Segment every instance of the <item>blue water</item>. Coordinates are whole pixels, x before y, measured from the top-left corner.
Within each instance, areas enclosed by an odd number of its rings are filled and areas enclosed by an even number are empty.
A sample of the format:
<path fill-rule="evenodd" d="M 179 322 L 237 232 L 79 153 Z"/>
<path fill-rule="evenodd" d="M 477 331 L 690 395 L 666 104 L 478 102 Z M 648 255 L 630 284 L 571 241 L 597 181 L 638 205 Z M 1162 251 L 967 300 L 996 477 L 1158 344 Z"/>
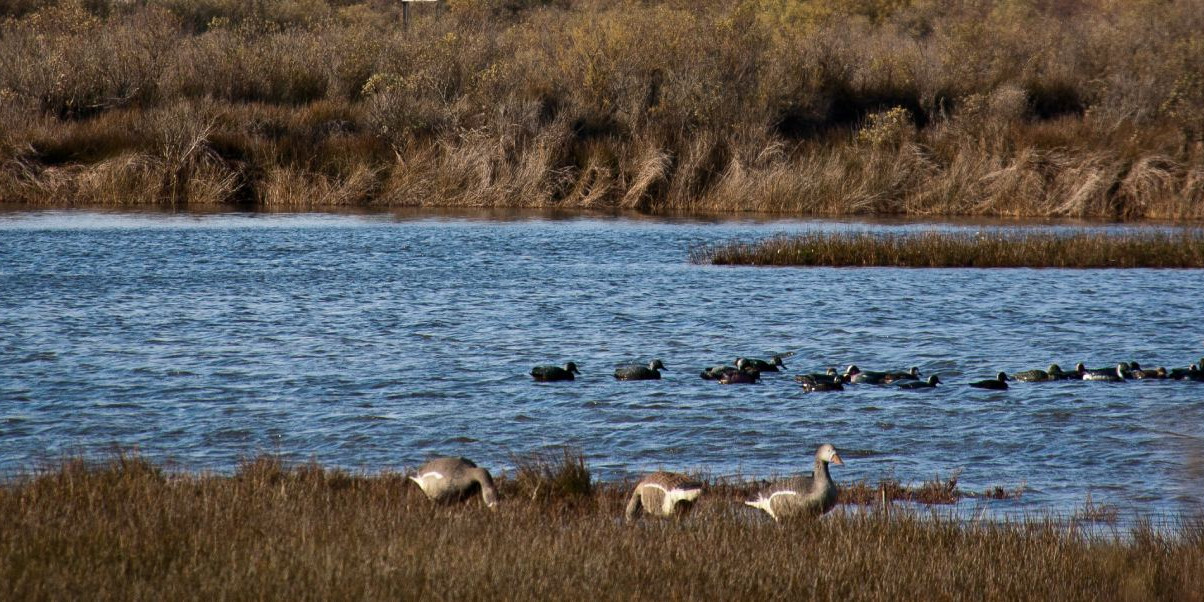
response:
<path fill-rule="evenodd" d="M 965 383 L 1008 371 L 1085 362 L 1093 367 L 1134 359 L 1147 366 L 1186 366 L 1204 356 L 1204 270 L 995 270 L 730 268 L 691 265 L 687 252 L 696 245 L 810 229 L 901 227 L 833 222 L 716 222 L 607 218 L 482 220 L 465 218 L 328 215 L 176 215 L 40 212 L 0 214 L 0 474 L 16 474 L 70 453 L 101 457 L 120 446 L 188 470 L 232 471 L 240 460 L 265 452 L 352 469 L 406 469 L 432 455 L 463 454 L 498 472 L 513 466 L 512 455 L 567 444 L 583 448 L 596 475 L 611 479 L 658 467 L 761 478 L 809 469 L 815 446 L 828 440 L 838 447 L 847 464 L 832 471 L 839 482 L 889 477 L 913 483 L 959 471 L 963 490 L 1027 487 L 1020 500 L 991 503 L 1009 510 L 1066 512 L 1082 505 L 1087 496 L 1125 511 L 1179 513 L 1204 503 L 1204 384 L 1187 382 L 1017 383 L 1007 393 L 972 390 Z M 788 375 L 852 363 L 869 370 L 917 367 L 947 383 L 934 391 L 916 392 L 860 386 L 841 393 L 804 394 Z M 698 377 L 704 365 L 787 350 L 789 372 L 754 386 L 721 386 Z M 661 382 L 615 382 L 613 366 L 661 358 L 669 368 Z M 534 384 L 526 374 L 533 365 L 570 360 L 585 373 L 574 383 Z"/>

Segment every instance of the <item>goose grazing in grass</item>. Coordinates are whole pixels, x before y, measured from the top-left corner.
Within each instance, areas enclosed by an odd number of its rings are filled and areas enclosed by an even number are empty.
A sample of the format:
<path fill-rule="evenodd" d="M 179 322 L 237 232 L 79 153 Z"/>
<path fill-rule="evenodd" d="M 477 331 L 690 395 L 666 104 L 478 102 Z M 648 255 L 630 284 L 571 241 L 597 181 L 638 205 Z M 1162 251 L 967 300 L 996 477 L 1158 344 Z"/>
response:
<path fill-rule="evenodd" d="M 1066 378 L 1065 374 L 1057 364 L 1051 364 L 1046 371 L 1037 369 L 1024 371 L 1012 374 L 1011 378 L 1017 381 L 1030 382 L 1041 382 L 1059 380 Z"/>
<path fill-rule="evenodd" d="M 575 363 L 570 361 L 565 364 L 563 368 L 558 366 L 550 365 L 537 366 L 531 369 L 530 374 L 535 381 L 545 382 L 564 381 L 570 381 L 575 379 L 574 374 L 580 374 L 580 373 Z"/>
<path fill-rule="evenodd" d="M 687 513 L 702 493 L 703 486 L 701 482 L 677 473 L 665 472 L 655 472 L 644 477 L 635 487 L 626 507 L 625 517 L 628 522 L 634 521 L 643 512 L 659 517 L 683 516 Z"/>
<path fill-rule="evenodd" d="M 1083 374 L 1082 379 L 1086 381 L 1117 382 L 1121 382 L 1126 379 L 1127 367 L 1126 363 L 1120 363 L 1115 368 L 1109 369 L 1100 369 L 1086 370 Z"/>
<path fill-rule="evenodd" d="M 744 502 L 749 506 L 765 511 L 776 521 L 780 521 L 796 517 L 812 517 L 819 516 L 831 510 L 837 501 L 838 490 L 829 473 L 828 464 L 842 465 L 843 462 L 832 444 L 822 444 L 815 453 L 814 472 L 810 477 L 798 477 L 777 483 L 759 494 L 757 499 Z"/>
<path fill-rule="evenodd" d="M 938 376 L 934 374 L 929 376 L 927 380 L 908 380 L 895 382 L 893 386 L 902 389 L 912 390 L 929 389 L 934 388 L 941 382 Z"/>
<path fill-rule="evenodd" d="M 667 370 L 660 359 L 653 359 L 647 366 L 637 365 L 629 365 L 616 368 L 614 373 L 614 377 L 619 380 L 654 380 L 662 378 L 659 370 Z"/>
<path fill-rule="evenodd" d="M 408 477 L 417 484 L 429 499 L 438 503 L 448 503 L 464 501 L 479 491 L 486 506 L 491 509 L 495 509 L 498 502 L 498 494 L 489 472 L 479 467 L 470 460 L 462 457 L 441 457 L 429 461 L 421 466 L 414 476 Z"/>
<path fill-rule="evenodd" d="M 968 386 L 975 388 L 994 390 L 1008 390 L 1008 385 L 1007 383 L 1008 377 L 1005 372 L 999 372 L 997 378 L 973 382 Z"/>
<path fill-rule="evenodd" d="M 770 361 L 760 359 L 756 358 L 737 358 L 737 364 L 742 359 L 746 362 L 749 367 L 761 372 L 780 372 L 779 368 L 786 369 L 786 367 L 782 361 L 782 355 L 778 354 L 772 356 Z"/>

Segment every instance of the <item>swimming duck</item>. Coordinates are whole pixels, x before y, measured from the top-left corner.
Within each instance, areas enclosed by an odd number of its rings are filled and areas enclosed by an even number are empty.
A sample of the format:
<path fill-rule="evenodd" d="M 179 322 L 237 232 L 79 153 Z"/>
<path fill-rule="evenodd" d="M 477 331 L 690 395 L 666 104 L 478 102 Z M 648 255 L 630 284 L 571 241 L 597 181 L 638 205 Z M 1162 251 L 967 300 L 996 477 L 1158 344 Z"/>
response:
<path fill-rule="evenodd" d="M 643 478 L 635 487 L 626 507 L 625 517 L 628 522 L 635 520 L 643 512 L 660 517 L 682 516 L 687 513 L 702 493 L 703 485 L 699 481 L 680 474 L 668 472 L 655 472 Z"/>
<path fill-rule="evenodd" d="M 770 361 L 755 358 L 737 358 L 737 363 L 742 359 L 746 361 L 748 366 L 762 372 L 778 372 L 779 368 L 784 369 L 786 368 L 782 360 L 782 355 L 773 355 Z"/>
<path fill-rule="evenodd" d="M 916 389 L 924 389 L 935 388 L 940 382 L 938 375 L 929 375 L 928 380 L 908 380 L 896 382 L 893 386 L 898 388 L 911 390 Z"/>
<path fill-rule="evenodd" d="M 800 383 L 815 382 L 829 382 L 838 383 L 843 382 L 841 375 L 834 367 L 829 367 L 825 373 L 816 373 L 796 375 L 795 380 Z"/>
<path fill-rule="evenodd" d="M 1172 379 L 1179 380 L 1187 379 L 1189 374 L 1195 373 L 1199 373 L 1204 365 L 1204 358 L 1201 358 L 1200 363 L 1194 364 L 1187 368 L 1178 368 L 1172 369 L 1167 376 Z"/>
<path fill-rule="evenodd" d="M 777 483 L 762 491 L 755 500 L 745 501 L 746 505 L 765 511 L 776 521 L 799 517 L 816 517 L 828 512 L 834 507 L 838 496 L 838 488 L 831 478 L 828 468 L 829 464 L 844 465 L 836 450 L 831 444 L 823 444 L 818 449 L 815 455 L 813 474 L 809 477 L 797 477 Z"/>
<path fill-rule="evenodd" d="M 574 374 L 580 374 L 580 373 L 575 363 L 570 361 L 566 363 L 563 368 L 557 366 L 549 365 L 537 366 L 533 368 L 530 373 L 534 380 L 542 382 L 565 381 L 570 381 L 575 379 Z"/>
<path fill-rule="evenodd" d="M 760 378 L 760 372 L 754 369 L 749 368 L 741 362 L 742 368 L 723 372 L 716 380 L 721 384 L 755 384 Z"/>
<path fill-rule="evenodd" d="M 1005 372 L 999 372 L 995 379 L 991 379 L 973 382 L 968 386 L 976 388 L 994 390 L 1007 390 L 1008 386 L 1007 382 L 1008 378 Z"/>
<path fill-rule="evenodd" d="M 876 371 L 863 371 L 860 370 L 850 375 L 850 382 L 856 384 L 865 384 L 880 385 L 887 384 L 888 372 Z"/>
<path fill-rule="evenodd" d="M 1083 375 L 1083 380 L 1090 381 L 1115 382 L 1120 382 L 1126 380 L 1126 363 L 1120 363 L 1115 368 L 1109 369 L 1104 369 L 1086 370 Z"/>
<path fill-rule="evenodd" d="M 653 359 L 647 366 L 635 365 L 622 366 L 617 368 L 614 373 L 614 377 L 619 380 L 649 380 L 660 379 L 662 374 L 657 370 L 667 370 L 660 359 Z"/>
<path fill-rule="evenodd" d="M 887 372 L 884 380 L 885 384 L 889 384 L 895 382 L 903 380 L 920 380 L 920 373 L 918 367 L 912 367 L 907 371 Z"/>
<path fill-rule="evenodd" d="M 1138 366 L 1133 362 L 1134 367 L 1131 373 L 1131 377 L 1137 379 L 1164 379 L 1168 378 L 1168 370 L 1164 367 L 1159 367 L 1153 370 L 1143 369 Z"/>
<path fill-rule="evenodd" d="M 1032 382 L 1041 382 L 1065 379 L 1067 377 L 1058 364 L 1051 364 L 1046 371 L 1037 369 L 1024 371 L 1012 374 L 1011 378 L 1017 381 Z"/>
<path fill-rule="evenodd" d="M 463 501 L 479 491 L 486 506 L 491 509 L 495 509 L 498 502 L 498 495 L 492 479 L 488 471 L 479 467 L 470 460 L 462 457 L 441 457 L 429 461 L 421 466 L 414 476 L 408 477 L 417 484 L 429 499 L 438 503 L 449 503 Z"/>
<path fill-rule="evenodd" d="M 840 391 L 844 390 L 842 382 L 838 380 L 835 381 L 831 380 L 803 380 L 802 383 L 802 389 L 808 393 L 819 392 Z"/>

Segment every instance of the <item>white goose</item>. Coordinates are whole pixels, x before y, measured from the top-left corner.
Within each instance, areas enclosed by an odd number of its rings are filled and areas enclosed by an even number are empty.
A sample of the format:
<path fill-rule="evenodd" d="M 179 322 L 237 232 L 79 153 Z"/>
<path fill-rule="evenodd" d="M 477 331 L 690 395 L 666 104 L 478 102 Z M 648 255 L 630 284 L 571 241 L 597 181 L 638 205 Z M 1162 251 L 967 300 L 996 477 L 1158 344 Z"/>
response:
<path fill-rule="evenodd" d="M 433 502 L 444 503 L 463 501 L 479 491 L 486 506 L 491 509 L 495 509 L 498 502 L 498 495 L 491 476 L 487 470 L 480 468 L 470 460 L 460 457 L 441 457 L 429 461 L 421 466 L 415 475 L 410 477 Z"/>
<path fill-rule="evenodd" d="M 834 507 L 838 494 L 838 488 L 831 478 L 828 469 L 828 464 L 844 465 L 833 444 L 822 444 L 815 453 L 815 467 L 812 477 L 798 477 L 777 483 L 760 493 L 757 499 L 744 502 L 749 506 L 765 511 L 776 521 L 798 516 L 818 516 L 828 512 Z"/>
<path fill-rule="evenodd" d="M 685 515 L 701 494 L 703 486 L 701 482 L 677 473 L 665 472 L 656 472 L 647 476 L 636 485 L 627 505 L 625 515 L 627 521 L 634 521 L 642 511 L 654 516 L 665 517 Z"/>

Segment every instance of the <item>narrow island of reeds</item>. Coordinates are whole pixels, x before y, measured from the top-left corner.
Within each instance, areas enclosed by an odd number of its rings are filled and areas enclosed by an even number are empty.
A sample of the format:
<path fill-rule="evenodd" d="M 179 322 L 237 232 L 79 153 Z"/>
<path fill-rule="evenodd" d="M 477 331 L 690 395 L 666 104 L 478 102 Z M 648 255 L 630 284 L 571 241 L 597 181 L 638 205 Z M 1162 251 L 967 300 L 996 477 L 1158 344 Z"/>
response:
<path fill-rule="evenodd" d="M 219 210 L 234 208 L 283 211 L 372 207 L 528 207 L 600 210 L 754 212 L 829 215 L 923 215 L 1044 216 L 1116 219 L 1204 219 L 1204 13 L 1198 1 L 1110 0 L 447 0 L 411 4 L 409 27 L 402 26 L 402 2 L 335 0 L 7 0 L 0 7 L 0 203 L 29 207 L 97 206 Z"/>
<path fill-rule="evenodd" d="M 1041 232 L 1001 229 L 985 231 L 865 232 L 817 232 L 775 237 L 753 242 L 733 242 L 691 249 L 691 260 L 695 263 L 721 265 L 786 266 L 863 266 L 945 268 L 1204 268 L 1204 231 L 1103 232 Z"/>
<path fill-rule="evenodd" d="M 1204 588 L 1204 522 L 1186 517 L 1168 531 L 1143 522 L 1106 534 L 1081 526 L 1098 519 L 1102 507 L 1091 506 L 1092 516 L 1010 522 L 961 521 L 918 507 L 880 505 L 877 499 L 844 505 L 822 519 L 778 524 L 740 503 L 755 484 L 711 483 L 692 513 L 680 520 L 643 520 L 627 525 L 621 519 L 628 483 L 593 483 L 583 459 L 569 455 L 529 460 L 498 480 L 503 502 L 491 512 L 476 499 L 455 506 L 435 506 L 400 473 L 354 474 L 310 464 L 290 466 L 271 456 L 246 461 L 231 475 L 169 473 L 152 463 L 127 454 L 99 464 L 73 459 L 0 484 L 0 599 L 532 599 L 728 599 L 889 600 L 940 599 L 1073 600 L 1128 599 L 1195 599 Z M 936 488 L 948 492 L 957 488 L 947 480 Z"/>

